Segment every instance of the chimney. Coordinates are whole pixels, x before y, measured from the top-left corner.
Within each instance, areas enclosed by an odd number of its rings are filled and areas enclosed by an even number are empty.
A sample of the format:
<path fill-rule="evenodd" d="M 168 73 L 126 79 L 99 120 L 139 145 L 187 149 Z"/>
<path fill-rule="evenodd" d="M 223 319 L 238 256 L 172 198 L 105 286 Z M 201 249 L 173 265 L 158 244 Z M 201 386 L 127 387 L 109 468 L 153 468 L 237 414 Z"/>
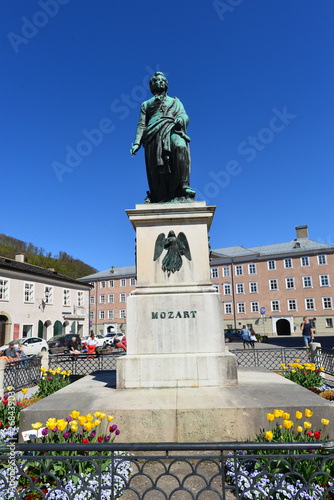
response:
<path fill-rule="evenodd" d="M 299 226 L 295 226 L 296 233 L 297 239 L 307 238 L 309 237 L 308 232 L 308 226 L 306 225 L 301 225 Z"/>
<path fill-rule="evenodd" d="M 22 253 L 19 253 L 15 254 L 15 261 L 19 262 L 24 263 L 24 261 L 25 255 Z"/>

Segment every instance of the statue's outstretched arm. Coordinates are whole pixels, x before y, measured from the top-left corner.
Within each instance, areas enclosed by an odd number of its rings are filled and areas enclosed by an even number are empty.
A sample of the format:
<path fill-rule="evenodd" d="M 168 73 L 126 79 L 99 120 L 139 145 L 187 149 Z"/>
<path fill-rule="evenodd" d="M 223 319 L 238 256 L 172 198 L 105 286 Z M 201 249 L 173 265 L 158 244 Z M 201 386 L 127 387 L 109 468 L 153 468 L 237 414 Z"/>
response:
<path fill-rule="evenodd" d="M 144 102 L 141 106 L 141 108 L 137 129 L 134 143 L 130 151 L 131 155 L 135 155 L 138 150 L 140 149 L 143 133 L 146 126 L 147 119 L 146 114 L 146 106 Z"/>

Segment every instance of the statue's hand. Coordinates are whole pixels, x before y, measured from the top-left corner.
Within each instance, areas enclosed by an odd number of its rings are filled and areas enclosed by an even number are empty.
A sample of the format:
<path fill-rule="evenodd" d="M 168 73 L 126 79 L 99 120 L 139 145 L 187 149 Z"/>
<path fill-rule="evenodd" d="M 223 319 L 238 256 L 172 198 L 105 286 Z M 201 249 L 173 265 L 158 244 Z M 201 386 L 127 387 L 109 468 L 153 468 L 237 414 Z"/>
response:
<path fill-rule="evenodd" d="M 140 145 L 135 145 L 131 147 L 130 152 L 131 155 L 135 155 L 140 148 Z"/>
<path fill-rule="evenodd" d="M 175 128 L 179 130 L 181 130 L 181 129 L 183 126 L 183 122 L 182 118 L 178 117 L 180 118 L 176 118 L 175 122 L 174 125 L 175 123 Z"/>

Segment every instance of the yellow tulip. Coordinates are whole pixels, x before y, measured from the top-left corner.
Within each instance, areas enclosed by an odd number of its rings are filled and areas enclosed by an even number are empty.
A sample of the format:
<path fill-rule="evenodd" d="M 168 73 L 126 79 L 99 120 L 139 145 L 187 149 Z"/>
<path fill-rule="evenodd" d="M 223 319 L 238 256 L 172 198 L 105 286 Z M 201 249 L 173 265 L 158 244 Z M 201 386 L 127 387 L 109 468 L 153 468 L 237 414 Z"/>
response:
<path fill-rule="evenodd" d="M 79 416 L 78 419 L 79 424 L 82 426 L 84 426 L 84 425 L 86 421 L 86 417 L 84 416 Z"/>
<path fill-rule="evenodd" d="M 70 375 L 71 371 L 72 370 L 68 370 L 67 373 L 68 377 Z"/>
<path fill-rule="evenodd" d="M 94 421 L 95 426 L 97 427 L 101 424 L 101 420 L 98 420 L 98 419 Z"/>
<path fill-rule="evenodd" d="M 273 435 L 272 431 L 267 431 L 266 434 L 266 439 L 269 441 L 271 441 L 273 437 Z"/>
<path fill-rule="evenodd" d="M 54 369 L 52 372 L 53 377 L 54 376 L 56 375 L 56 371 Z"/>
<path fill-rule="evenodd" d="M 93 417 L 90 413 L 86 415 L 86 419 L 89 423 L 90 422 L 92 421 L 94 417 Z"/>
<path fill-rule="evenodd" d="M 69 424 L 71 428 L 71 431 L 76 432 L 78 429 L 78 424 L 76 420 L 74 420 L 69 423 Z"/>
<path fill-rule="evenodd" d="M 302 418 L 303 416 L 302 412 L 298 411 L 296 411 L 296 419 L 298 420 Z"/>
<path fill-rule="evenodd" d="M 65 377 L 67 373 L 64 369 L 60 374 L 64 377 L 64 375 Z"/>
<path fill-rule="evenodd" d="M 52 373 L 52 369 L 51 368 L 47 371 L 50 373 Z"/>
<path fill-rule="evenodd" d="M 21 388 L 21 392 L 25 395 L 27 391 L 27 388 L 23 388 L 22 390 Z"/>
<path fill-rule="evenodd" d="M 49 418 L 46 423 L 46 427 L 50 430 L 52 430 L 56 427 L 57 423 L 56 419 L 54 418 Z"/>
<path fill-rule="evenodd" d="M 292 421 L 287 419 L 283 421 L 283 424 L 284 428 L 289 429 L 294 425 Z"/>
<path fill-rule="evenodd" d="M 324 367 L 320 366 L 319 369 L 320 371 L 324 371 Z"/>
<path fill-rule="evenodd" d="M 101 417 L 100 416 L 100 412 L 98 411 L 94 413 L 94 416 L 97 418 Z"/>
<path fill-rule="evenodd" d="M 286 412 L 284 414 L 283 412 L 283 417 L 285 420 L 289 420 L 290 418 L 290 414 Z"/>
<path fill-rule="evenodd" d="M 110 422 L 114 419 L 114 416 L 108 415 L 107 419 L 109 423 Z"/>
<path fill-rule="evenodd" d="M 46 371 L 45 367 L 41 367 L 41 370 L 44 374 Z"/>
<path fill-rule="evenodd" d="M 294 361 L 297 363 L 301 362 L 300 361 L 298 358 Z"/>
<path fill-rule="evenodd" d="M 61 420 L 57 420 L 57 427 L 61 432 L 64 431 L 67 425 L 67 422 L 63 419 L 59 419 Z"/>
<path fill-rule="evenodd" d="M 12 391 L 12 387 L 11 386 L 7 386 L 6 389 L 8 392 Z"/>
<path fill-rule="evenodd" d="M 75 419 L 79 417 L 78 416 L 80 415 L 80 412 L 78 411 L 73 410 L 71 414 L 70 413 L 71 418 Z"/>
<path fill-rule="evenodd" d="M 274 414 L 270 413 L 267 413 L 267 419 L 269 422 L 273 421 L 275 417 L 274 418 Z"/>
<path fill-rule="evenodd" d="M 328 425 L 329 424 L 329 420 L 323 418 L 321 421 L 324 426 Z"/>
<path fill-rule="evenodd" d="M 86 431 L 90 432 L 89 431 L 95 426 L 90 422 L 87 422 L 86 421 L 85 426 Z"/>
<path fill-rule="evenodd" d="M 296 370 L 294 369 L 293 368 L 292 373 L 296 373 Z"/>
<path fill-rule="evenodd" d="M 297 427 L 297 432 L 299 433 L 303 432 L 303 428 L 300 426 Z"/>
<path fill-rule="evenodd" d="M 305 421 L 304 424 L 304 428 L 306 429 L 310 429 L 312 426 L 313 425 L 309 422 Z"/>
<path fill-rule="evenodd" d="M 44 425 L 40 422 L 37 422 L 31 425 L 34 430 L 38 430 Z"/>
<path fill-rule="evenodd" d="M 100 418 L 102 421 L 106 416 L 106 414 L 101 412 L 100 413 L 99 419 Z"/>
<path fill-rule="evenodd" d="M 311 410 L 307 409 L 305 409 L 305 417 L 308 418 L 312 417 L 313 413 Z"/>
<path fill-rule="evenodd" d="M 283 410 L 277 410 L 277 409 L 273 411 L 275 418 L 278 418 L 283 416 Z"/>
<path fill-rule="evenodd" d="M 58 366 L 56 370 L 56 374 L 57 372 L 59 374 L 61 370 L 62 369 Z"/>

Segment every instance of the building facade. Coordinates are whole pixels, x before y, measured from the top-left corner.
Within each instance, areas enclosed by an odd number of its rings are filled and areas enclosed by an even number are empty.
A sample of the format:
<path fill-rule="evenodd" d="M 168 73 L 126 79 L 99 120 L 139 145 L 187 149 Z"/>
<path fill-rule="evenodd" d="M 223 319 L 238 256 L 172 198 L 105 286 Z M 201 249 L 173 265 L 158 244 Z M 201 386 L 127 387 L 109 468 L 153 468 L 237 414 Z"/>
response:
<path fill-rule="evenodd" d="M 296 226 L 296 239 L 288 242 L 249 248 L 238 246 L 215 249 L 211 251 L 211 281 L 217 292 L 221 294 L 225 328 L 239 328 L 246 325 L 255 329 L 256 333 L 272 336 L 279 335 L 293 335 L 300 336 L 300 325 L 304 316 L 309 318 L 317 333 L 334 333 L 334 323 L 332 287 L 334 283 L 334 246 L 314 241 L 309 239 L 307 226 Z M 136 270 L 134 265 L 105 271 L 80 279 L 95 285 L 90 295 L 90 320 L 94 331 L 104 334 L 108 331 L 121 331 L 126 334 L 126 298 L 136 286 Z"/>
<path fill-rule="evenodd" d="M 18 254 L 15 260 L 0 257 L 0 346 L 18 338 L 33 337 L 40 337 L 46 340 L 57 334 L 73 332 L 82 335 L 89 335 L 89 295 L 90 285 L 59 274 L 54 271 L 25 263 L 23 254 Z"/>

